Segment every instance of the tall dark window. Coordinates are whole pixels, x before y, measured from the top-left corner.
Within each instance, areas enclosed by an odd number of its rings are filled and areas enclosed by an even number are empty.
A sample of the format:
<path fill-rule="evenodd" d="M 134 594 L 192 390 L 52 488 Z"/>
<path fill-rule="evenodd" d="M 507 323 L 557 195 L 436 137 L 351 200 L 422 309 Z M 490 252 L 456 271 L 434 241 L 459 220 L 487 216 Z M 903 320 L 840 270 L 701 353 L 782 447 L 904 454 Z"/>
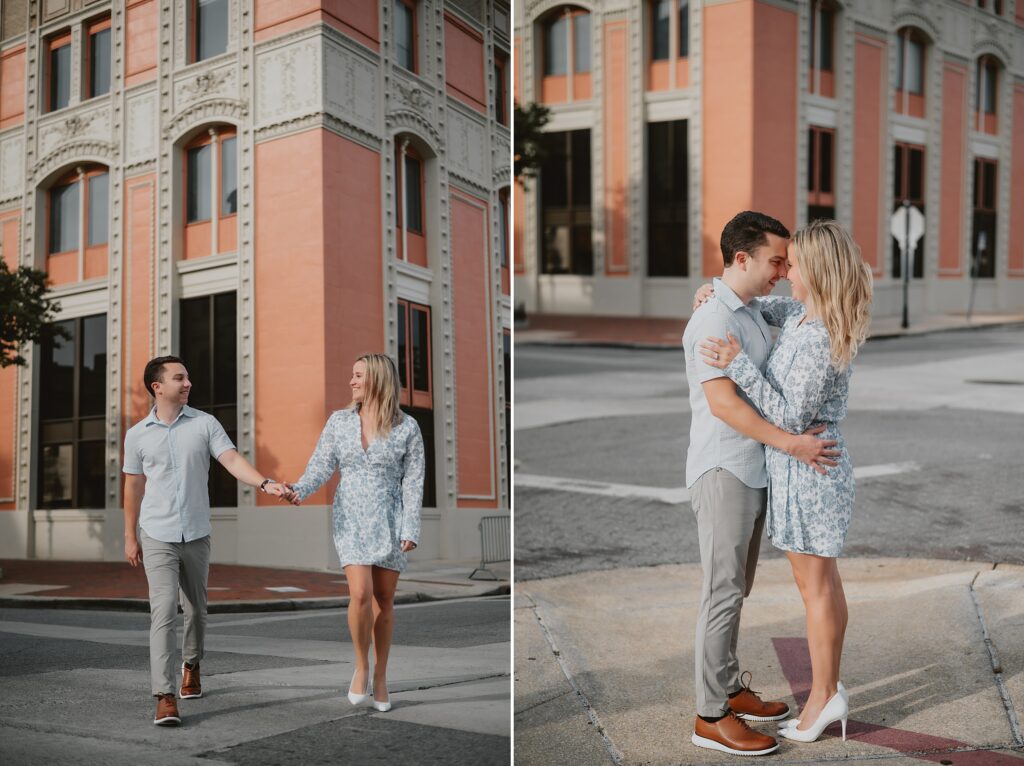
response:
<path fill-rule="evenodd" d="M 395 43 L 397 63 L 409 71 L 416 72 L 416 22 L 415 3 L 411 0 L 394 0 L 395 24 Z"/>
<path fill-rule="evenodd" d="M 544 76 L 566 75 L 568 68 L 568 35 L 569 17 L 560 12 L 544 25 Z"/>
<path fill-rule="evenodd" d="M 49 111 L 61 109 L 69 105 L 71 90 L 71 38 L 69 34 L 50 41 L 49 48 L 49 92 L 48 105 Z"/>
<path fill-rule="evenodd" d="M 434 434 L 434 413 L 432 404 L 431 343 L 430 308 L 426 306 L 399 299 L 397 308 L 398 328 L 398 364 L 401 390 L 400 401 L 402 410 L 417 421 L 423 438 L 425 453 L 425 475 L 423 501 L 424 507 L 436 507 L 436 494 Z"/>
<path fill-rule="evenodd" d="M 819 70 L 832 72 L 833 68 L 833 48 L 834 12 L 830 4 L 821 0 L 811 0 L 811 57 L 812 67 Z"/>
<path fill-rule="evenodd" d="M 684 120 L 648 123 L 648 197 L 648 276 L 688 276 L 688 123 Z"/>
<path fill-rule="evenodd" d="M 508 268 L 509 262 L 509 249 L 510 245 L 509 230 L 509 187 L 499 190 L 500 239 L 499 264 L 502 268 Z"/>
<path fill-rule="evenodd" d="M 592 227 L 591 208 L 591 142 L 589 129 L 567 132 L 549 133 L 544 136 L 547 153 L 541 172 L 542 245 L 542 272 L 549 274 L 567 273 L 589 275 L 593 273 Z"/>
<path fill-rule="evenodd" d="M 543 24 L 544 57 L 543 62 L 543 76 L 551 76 L 587 73 L 591 71 L 591 21 L 589 12 L 576 8 L 562 8 L 551 14 Z"/>
<path fill-rule="evenodd" d="M 579 74 L 591 71 L 591 17 L 589 13 L 575 13 L 571 16 L 574 35 L 574 73 Z"/>
<path fill-rule="evenodd" d="M 221 183 L 220 187 L 221 193 L 221 217 L 237 213 L 237 159 L 236 150 L 237 142 L 234 136 L 223 140 L 220 147 L 221 155 Z"/>
<path fill-rule="evenodd" d="M 679 0 L 679 57 L 688 57 L 689 31 L 689 5 L 688 0 Z"/>
<path fill-rule="evenodd" d="M 421 234 L 423 233 L 423 206 L 422 183 L 422 161 L 412 154 L 407 152 L 404 159 L 405 170 L 406 210 L 408 216 L 406 228 L 410 231 Z"/>
<path fill-rule="evenodd" d="M 88 60 L 87 97 L 94 97 L 106 94 L 110 91 L 111 73 L 111 21 L 107 19 L 90 26 L 88 36 Z"/>
<path fill-rule="evenodd" d="M 670 56 L 670 36 L 673 0 L 656 0 L 652 3 L 651 12 L 651 55 L 653 61 L 667 60 Z"/>
<path fill-rule="evenodd" d="M 105 461 L 106 347 L 106 315 L 96 315 L 57 323 L 71 336 L 68 340 L 57 338 L 41 344 L 40 378 L 38 508 L 105 508 Z"/>
<path fill-rule="evenodd" d="M 187 195 L 186 211 L 187 215 L 186 222 L 190 223 L 209 220 L 211 216 L 211 170 L 212 148 L 210 143 L 192 148 L 187 150 L 186 197 Z"/>
<path fill-rule="evenodd" d="M 224 53 L 227 49 L 229 20 L 228 16 L 229 4 L 228 0 L 193 0 L 194 60 L 201 61 Z"/>
<path fill-rule="evenodd" d="M 974 168 L 973 201 L 973 220 L 971 249 L 976 277 L 995 278 L 996 231 L 997 215 L 996 209 L 997 201 L 996 197 L 998 166 L 996 161 L 979 157 L 975 159 Z"/>
<path fill-rule="evenodd" d="M 997 111 L 997 74 L 998 70 L 996 62 L 990 57 L 982 57 L 978 63 L 977 78 L 976 110 L 982 113 L 995 115 Z"/>
<path fill-rule="evenodd" d="M 219 421 L 232 441 L 237 444 L 237 356 L 236 293 L 230 292 L 182 300 L 180 304 L 180 356 L 184 360 L 192 385 L 189 401 L 190 406 L 210 414 Z M 211 460 L 208 488 L 211 507 L 235 507 L 237 503 L 237 482 L 219 462 Z"/>
<path fill-rule="evenodd" d="M 87 179 L 87 241 L 88 247 L 107 243 L 109 235 L 109 174 L 105 172 L 94 175 L 90 175 Z"/>
<path fill-rule="evenodd" d="M 834 168 L 834 150 L 835 132 L 831 129 L 813 127 L 809 128 L 808 160 L 808 210 L 807 219 L 808 223 L 818 219 L 835 219 L 834 184 L 833 178 Z"/>
<path fill-rule="evenodd" d="M 909 144 L 897 143 L 895 147 L 894 164 L 894 210 L 900 208 L 905 198 L 925 214 L 924 195 L 924 167 L 925 151 L 924 147 Z M 922 278 L 924 274 L 925 237 L 922 236 L 911 256 L 912 267 L 911 274 L 913 278 Z M 902 262 L 898 240 L 892 237 L 892 276 L 896 279 L 902 278 Z"/>
<path fill-rule="evenodd" d="M 494 60 L 495 92 L 495 118 L 498 123 L 504 125 L 509 125 L 509 82 L 508 78 L 509 70 L 508 57 L 504 54 L 496 54 Z"/>

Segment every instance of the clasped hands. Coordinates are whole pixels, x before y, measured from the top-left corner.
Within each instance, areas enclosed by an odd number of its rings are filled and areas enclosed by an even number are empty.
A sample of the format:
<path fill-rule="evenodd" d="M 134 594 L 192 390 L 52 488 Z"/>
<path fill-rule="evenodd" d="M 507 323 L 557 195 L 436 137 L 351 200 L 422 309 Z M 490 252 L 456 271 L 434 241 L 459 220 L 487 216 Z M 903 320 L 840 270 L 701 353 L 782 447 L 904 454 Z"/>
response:
<path fill-rule="evenodd" d="M 292 485 L 284 482 L 274 481 L 269 481 L 263 490 L 268 494 L 279 497 L 283 501 L 288 502 L 297 506 L 302 503 Z"/>

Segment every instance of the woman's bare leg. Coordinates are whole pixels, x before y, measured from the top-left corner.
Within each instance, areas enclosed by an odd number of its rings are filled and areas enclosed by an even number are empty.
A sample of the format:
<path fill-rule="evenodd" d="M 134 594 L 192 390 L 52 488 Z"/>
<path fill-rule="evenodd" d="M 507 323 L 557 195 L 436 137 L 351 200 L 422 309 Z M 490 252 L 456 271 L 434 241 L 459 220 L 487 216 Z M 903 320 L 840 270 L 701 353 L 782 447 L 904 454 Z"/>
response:
<path fill-rule="evenodd" d="M 845 598 L 842 594 L 835 559 L 799 553 L 786 552 L 805 606 L 808 643 L 812 669 L 812 684 L 810 694 L 800 715 L 800 729 L 807 729 L 813 724 L 829 699 L 836 693 L 840 660 L 846 619 Z"/>
<path fill-rule="evenodd" d="M 374 599 L 373 567 L 366 565 L 350 565 L 345 567 L 345 573 L 350 595 L 350 599 L 347 611 L 348 623 L 355 654 L 355 672 L 350 690 L 357 694 L 366 693 L 369 674 L 368 655 L 374 622 L 372 607 Z"/>
<path fill-rule="evenodd" d="M 372 569 L 373 597 L 373 638 L 375 663 L 373 681 L 374 698 L 381 702 L 387 701 L 386 684 L 387 665 L 392 638 L 394 621 L 393 603 L 400 572 L 375 566 Z"/>

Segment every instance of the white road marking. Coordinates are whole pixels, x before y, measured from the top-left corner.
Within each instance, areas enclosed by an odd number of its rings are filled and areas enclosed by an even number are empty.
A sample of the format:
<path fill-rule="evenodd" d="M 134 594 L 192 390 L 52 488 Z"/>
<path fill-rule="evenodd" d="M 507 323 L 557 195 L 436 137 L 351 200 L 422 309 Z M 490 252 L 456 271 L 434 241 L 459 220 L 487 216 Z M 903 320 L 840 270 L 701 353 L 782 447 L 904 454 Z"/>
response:
<path fill-rule="evenodd" d="M 615 497 L 652 500 L 668 504 L 681 504 L 689 502 L 689 494 L 686 487 L 671 488 L 611 483 L 572 478 L 568 478 L 516 473 L 513 480 L 514 486 Z M 866 480 L 916 471 L 920 469 L 918 463 L 908 462 L 855 467 L 854 475 L 857 480 Z"/>

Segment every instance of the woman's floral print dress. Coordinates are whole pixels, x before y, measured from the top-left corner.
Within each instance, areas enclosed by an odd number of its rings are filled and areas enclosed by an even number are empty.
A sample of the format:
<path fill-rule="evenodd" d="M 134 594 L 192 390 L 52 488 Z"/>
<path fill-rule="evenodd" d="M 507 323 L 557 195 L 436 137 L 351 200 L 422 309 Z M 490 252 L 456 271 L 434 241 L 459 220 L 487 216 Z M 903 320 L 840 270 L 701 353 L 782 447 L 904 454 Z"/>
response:
<path fill-rule="evenodd" d="M 402 572 L 408 559 L 399 547 L 402 540 L 418 542 L 425 468 L 424 446 L 417 421 L 405 414 L 386 436 L 375 439 L 365 451 L 362 447 L 361 421 L 356 409 L 347 409 L 332 413 L 303 475 L 293 487 L 301 500 L 305 500 L 340 470 L 341 478 L 334 499 L 332 516 L 334 540 L 341 565 L 372 565 Z"/>
<path fill-rule="evenodd" d="M 771 542 L 779 549 L 828 557 L 838 557 L 842 551 L 854 504 L 855 489 L 852 464 L 838 424 L 846 415 L 851 368 L 840 371 L 832 364 L 829 334 L 821 320 L 801 321 L 805 313 L 804 306 L 791 298 L 759 298 L 758 307 L 768 323 L 782 328 L 781 335 L 773 348 L 763 375 L 742 351 L 724 371 L 747 395 L 768 421 L 791 433 L 799 434 L 816 425 L 827 426 L 820 438 L 837 440 L 837 467 L 828 467 L 826 475 L 775 448 L 766 445 L 766 466 L 768 474 L 768 514 L 766 525 Z"/>

